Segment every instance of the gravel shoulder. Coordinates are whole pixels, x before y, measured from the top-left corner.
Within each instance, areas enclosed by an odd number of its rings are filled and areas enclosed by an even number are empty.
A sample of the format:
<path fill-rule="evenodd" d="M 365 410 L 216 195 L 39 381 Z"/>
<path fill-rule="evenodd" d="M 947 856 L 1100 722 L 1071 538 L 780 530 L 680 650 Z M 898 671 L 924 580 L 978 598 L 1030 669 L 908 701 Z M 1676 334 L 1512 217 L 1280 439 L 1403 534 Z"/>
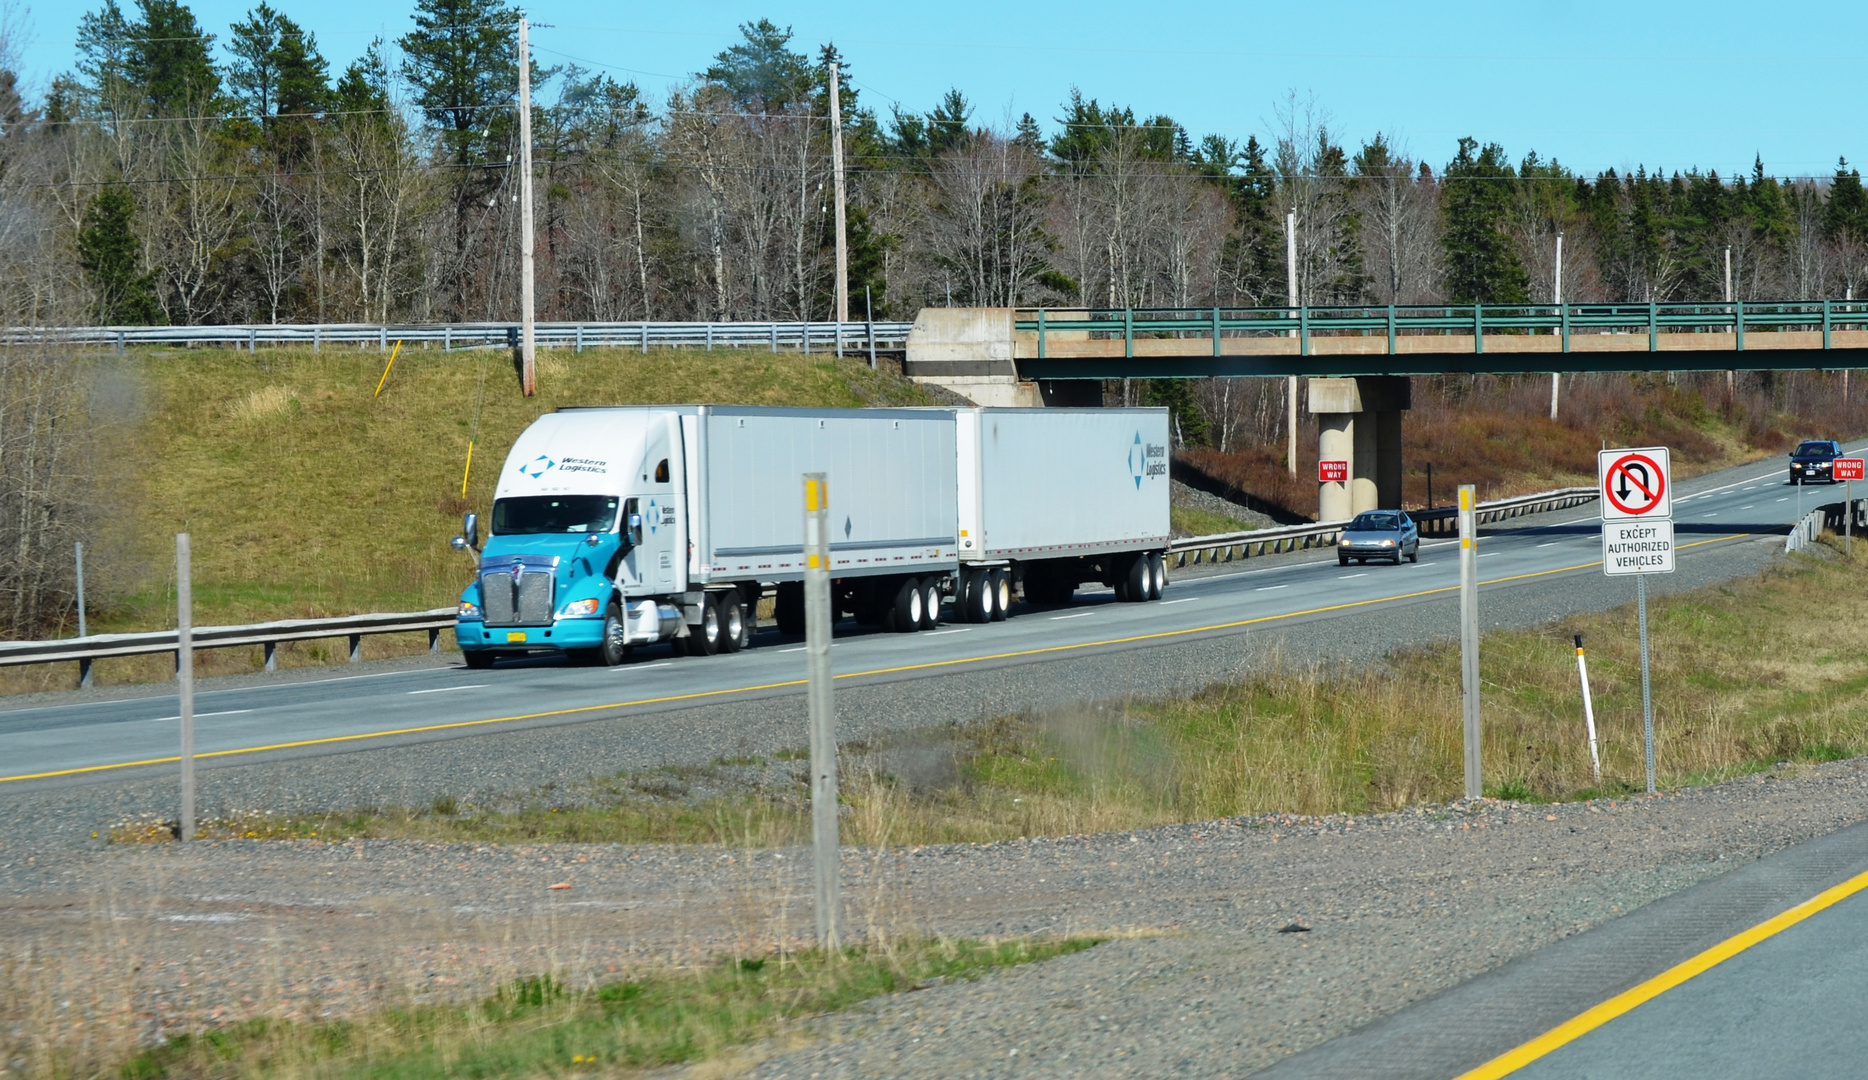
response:
<path fill-rule="evenodd" d="M 1083 954 L 880 1001 L 748 1051 L 740 1064 L 759 1076 L 1240 1075 L 1325 1041 L 1533 950 L 1774 851 L 1868 818 L 1868 758 L 1780 772 L 1649 799 L 1547 806 L 1484 802 L 1363 817 L 1235 819 L 1124 834 L 844 854 L 848 915 L 860 930 L 963 936 L 1103 933 L 1114 940 Z M 579 983 L 796 942 L 810 927 L 806 852 L 606 846 L 500 847 L 461 844 L 241 842 L 50 850 L 9 864 L 0 939 L 9 954 L 70 965 L 25 982 L 58 995 L 80 986 L 97 1011 L 134 1017 L 144 1037 L 250 1015 L 339 1016 L 369 1006 L 485 993 L 517 973 L 552 969 Z"/>

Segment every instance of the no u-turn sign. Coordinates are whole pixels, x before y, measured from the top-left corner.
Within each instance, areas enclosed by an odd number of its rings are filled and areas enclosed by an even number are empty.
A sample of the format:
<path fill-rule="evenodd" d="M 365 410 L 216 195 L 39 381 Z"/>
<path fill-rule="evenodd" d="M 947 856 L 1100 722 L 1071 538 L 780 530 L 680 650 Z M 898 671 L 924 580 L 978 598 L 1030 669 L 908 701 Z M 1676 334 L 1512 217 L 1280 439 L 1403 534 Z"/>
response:
<path fill-rule="evenodd" d="M 1671 519 L 1671 482 L 1668 448 L 1662 447 L 1629 449 L 1605 449 L 1598 454 L 1599 486 L 1603 520 L 1626 519 Z"/>

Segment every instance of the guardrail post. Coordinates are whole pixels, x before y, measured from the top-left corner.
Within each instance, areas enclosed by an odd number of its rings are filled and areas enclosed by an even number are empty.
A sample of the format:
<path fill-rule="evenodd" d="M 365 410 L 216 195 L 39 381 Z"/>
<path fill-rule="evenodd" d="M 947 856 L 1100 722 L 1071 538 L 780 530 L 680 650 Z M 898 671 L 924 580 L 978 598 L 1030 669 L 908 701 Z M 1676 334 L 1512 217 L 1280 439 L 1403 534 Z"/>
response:
<path fill-rule="evenodd" d="M 314 354 L 318 354 L 321 350 L 321 326 L 314 326 L 313 331 L 313 348 Z"/>
<path fill-rule="evenodd" d="M 387 337 L 387 326 L 379 326 L 379 352 L 387 351 L 388 346 Z"/>
<path fill-rule="evenodd" d="M 1217 306 L 1212 309 L 1211 319 L 1212 325 L 1213 347 L 1212 355 L 1216 358 L 1222 356 L 1221 341 L 1221 317 L 1220 310 Z"/>
<path fill-rule="evenodd" d="M 711 352 L 713 345 L 713 324 L 711 321 L 706 324 L 705 333 L 705 351 Z"/>
<path fill-rule="evenodd" d="M 584 347 L 584 326 L 580 322 L 575 329 L 575 353 L 581 354 Z"/>
<path fill-rule="evenodd" d="M 1124 324 L 1125 358 L 1133 358 L 1133 308 L 1125 308 L 1123 316 Z"/>
<path fill-rule="evenodd" d="M 1736 351 L 1744 352 L 1744 306 L 1742 297 L 1734 302 L 1734 312 L 1736 347 Z"/>
<path fill-rule="evenodd" d="M 1649 346 L 1650 352 L 1658 352 L 1657 342 L 1658 330 L 1657 318 L 1658 314 L 1658 306 L 1657 302 L 1650 300 L 1648 307 L 1648 318 Z"/>
<path fill-rule="evenodd" d="M 355 633 L 348 635 L 349 647 L 349 661 L 354 664 L 360 662 L 360 646 L 362 635 Z"/>
<path fill-rule="evenodd" d="M 646 321 L 641 326 L 641 353 L 646 355 L 649 347 L 649 327 Z"/>
<path fill-rule="evenodd" d="M 93 684 L 93 658 L 86 657 L 79 660 L 80 668 L 80 688 L 90 688 Z"/>
<path fill-rule="evenodd" d="M 1046 318 L 1045 309 L 1040 307 L 1037 312 L 1037 357 L 1044 360 L 1047 356 L 1046 349 Z"/>
<path fill-rule="evenodd" d="M 802 323 L 802 350 L 804 355 L 810 355 L 811 324 L 808 320 Z"/>
<path fill-rule="evenodd" d="M 443 326 L 443 339 L 444 353 L 451 350 L 451 326 Z"/>
<path fill-rule="evenodd" d="M 1393 356 L 1396 352 L 1396 308 L 1395 304 L 1389 304 L 1387 308 L 1386 321 L 1388 355 Z"/>
<path fill-rule="evenodd" d="M 1831 346 L 1831 301 L 1825 299 L 1822 303 L 1822 318 L 1823 350 L 1829 350 Z"/>
<path fill-rule="evenodd" d="M 1475 354 L 1483 354 L 1482 313 L 1482 304 L 1474 303 L 1473 308 L 1473 317 L 1475 340 Z"/>
<path fill-rule="evenodd" d="M 256 353 L 257 330 L 249 327 L 248 334 L 248 338 L 249 354 Z"/>
<path fill-rule="evenodd" d="M 1300 335 L 1300 356 L 1309 356 L 1308 307 L 1300 305 L 1298 310 Z"/>
<path fill-rule="evenodd" d="M 1560 319 L 1562 339 L 1561 351 L 1566 354 L 1570 352 L 1570 311 L 1568 302 L 1560 306 Z"/>
<path fill-rule="evenodd" d="M 273 641 L 263 643 L 263 650 L 264 670 L 268 672 L 275 672 L 277 668 L 277 660 L 276 656 L 277 642 Z"/>
<path fill-rule="evenodd" d="M 779 337 L 778 324 L 775 320 L 771 325 L 770 330 L 770 350 L 772 354 L 777 354 L 779 350 Z"/>
<path fill-rule="evenodd" d="M 440 632 L 439 628 L 431 628 L 428 630 L 429 646 L 429 652 L 434 653 L 439 651 L 439 640 Z"/>

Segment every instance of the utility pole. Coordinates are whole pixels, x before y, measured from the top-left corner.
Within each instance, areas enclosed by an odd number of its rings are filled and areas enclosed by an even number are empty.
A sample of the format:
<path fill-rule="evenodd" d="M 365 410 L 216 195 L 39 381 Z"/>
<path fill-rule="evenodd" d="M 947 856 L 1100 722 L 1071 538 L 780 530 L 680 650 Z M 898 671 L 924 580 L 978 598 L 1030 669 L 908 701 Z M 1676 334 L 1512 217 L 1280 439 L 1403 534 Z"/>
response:
<path fill-rule="evenodd" d="M 1297 443 L 1298 406 L 1297 402 L 1298 378 L 1294 375 L 1287 378 L 1287 461 L 1290 475 L 1294 477 L 1298 474 Z M 1295 211 L 1287 213 L 1286 229 L 1287 279 L 1287 296 L 1289 305 L 1294 309 L 1300 307 L 1296 259 L 1295 226 Z M 1292 329 L 1291 336 L 1298 336 L 1298 330 Z"/>
<path fill-rule="evenodd" d="M 1458 487 L 1461 658 L 1462 662 L 1464 770 L 1465 798 L 1476 799 L 1482 796 L 1480 699 L 1478 614 L 1477 609 L 1475 485 L 1463 484 Z"/>
<path fill-rule="evenodd" d="M 1560 310 L 1564 302 L 1563 297 L 1563 234 L 1559 232 L 1556 239 L 1553 302 Z M 1552 379 L 1549 418 L 1554 421 L 1558 417 L 1559 394 L 1561 372 L 1552 372 Z"/>
<path fill-rule="evenodd" d="M 829 63 L 831 135 L 834 181 L 836 289 L 836 316 L 838 323 L 837 339 L 841 353 L 842 327 L 849 317 L 847 233 L 846 235 L 846 188 L 841 127 L 839 62 L 834 60 Z"/>
<path fill-rule="evenodd" d="M 1733 297 L 1731 263 L 1731 249 L 1729 245 L 1724 248 L 1724 299 L 1727 304 L 1733 303 Z M 1728 399 L 1728 405 L 1734 396 L 1734 371 L 1729 368 L 1726 372 Z M 1735 326 L 1735 331 L 1740 335 L 1739 339 L 1742 343 L 1742 330 Z"/>
<path fill-rule="evenodd" d="M 535 256 L 530 98 L 529 38 L 526 12 L 518 11 L 518 95 L 520 164 L 522 320 L 520 345 L 523 393 L 529 397 L 535 393 Z"/>

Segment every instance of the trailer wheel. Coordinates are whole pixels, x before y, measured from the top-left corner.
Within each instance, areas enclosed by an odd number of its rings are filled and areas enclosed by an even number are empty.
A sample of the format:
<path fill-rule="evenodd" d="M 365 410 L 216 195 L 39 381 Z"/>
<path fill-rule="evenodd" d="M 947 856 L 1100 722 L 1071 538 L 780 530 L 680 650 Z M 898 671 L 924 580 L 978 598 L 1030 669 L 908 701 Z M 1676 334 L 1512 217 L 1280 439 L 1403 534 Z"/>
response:
<path fill-rule="evenodd" d="M 908 633 L 920 629 L 924 609 L 922 588 L 919 579 L 911 577 L 899 580 L 895 595 L 884 620 L 884 628 L 892 632 Z"/>
<path fill-rule="evenodd" d="M 988 577 L 991 606 L 990 620 L 995 622 L 1003 621 L 1008 617 L 1011 598 L 1011 579 L 1008 570 L 1004 568 L 996 568 L 988 571 Z"/>
<path fill-rule="evenodd" d="M 988 571 L 976 569 L 966 569 L 961 572 L 961 587 L 956 606 L 962 620 L 969 623 L 984 623 L 991 620 L 991 597 Z"/>
<path fill-rule="evenodd" d="M 743 605 L 737 592 L 721 595 L 719 604 L 721 631 L 720 643 L 721 651 L 729 653 L 737 652 L 749 644 L 750 635 Z"/>
<path fill-rule="evenodd" d="M 1130 602 L 1144 602 L 1149 598 L 1151 581 L 1150 564 L 1146 554 L 1140 554 L 1131 560 L 1125 575 L 1125 594 L 1122 598 Z"/>
<path fill-rule="evenodd" d="M 931 630 L 937 627 L 940 619 L 942 599 L 941 584 L 939 578 L 928 578 L 923 581 L 923 605 L 921 629 Z"/>
<path fill-rule="evenodd" d="M 802 582 L 782 582 L 777 586 L 775 604 L 775 620 L 780 633 L 789 636 L 802 636 L 805 632 L 805 609 Z"/>
<path fill-rule="evenodd" d="M 1149 596 L 1149 600 L 1160 600 L 1167 584 L 1165 561 L 1161 553 L 1155 551 L 1147 556 L 1150 568 L 1151 579 Z"/>
<path fill-rule="evenodd" d="M 472 651 L 463 651 L 463 660 L 467 667 L 474 670 L 484 670 L 492 668 L 497 657 L 494 653 L 484 650 L 476 650 Z"/>

